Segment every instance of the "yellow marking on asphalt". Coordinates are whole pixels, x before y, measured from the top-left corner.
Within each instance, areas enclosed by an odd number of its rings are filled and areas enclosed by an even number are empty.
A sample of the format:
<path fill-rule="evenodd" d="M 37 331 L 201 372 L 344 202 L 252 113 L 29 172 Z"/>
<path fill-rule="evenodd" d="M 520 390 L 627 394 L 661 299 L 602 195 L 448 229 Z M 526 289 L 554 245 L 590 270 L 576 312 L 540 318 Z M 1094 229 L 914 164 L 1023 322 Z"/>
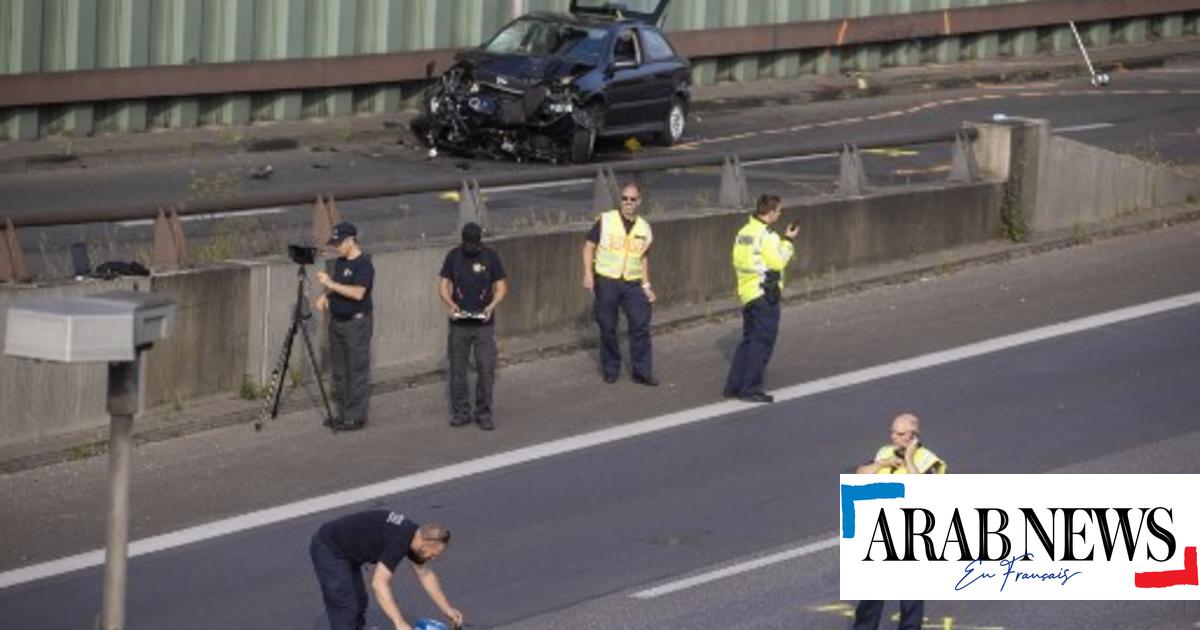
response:
<path fill-rule="evenodd" d="M 894 147 L 886 147 L 880 148 L 863 150 L 862 153 L 864 153 L 892 158 L 920 155 L 918 151 L 909 149 L 905 149 Z"/>
<path fill-rule="evenodd" d="M 979 98 L 974 96 L 965 96 L 959 99 L 959 103 L 966 103 L 975 102 L 979 100 Z"/>
<path fill-rule="evenodd" d="M 841 601 L 840 603 L 816 606 L 810 606 L 809 609 L 814 612 L 835 612 L 844 610 L 853 609 L 850 605 Z"/>
<path fill-rule="evenodd" d="M 996 94 L 987 94 L 980 97 L 984 100 L 1001 100 L 1007 97 Z"/>
<path fill-rule="evenodd" d="M 950 171 L 952 167 L 949 165 L 940 165 L 922 169 L 897 169 L 893 171 L 893 174 L 899 176 L 908 176 L 924 174 L 939 173 Z"/>
<path fill-rule="evenodd" d="M 1045 92 L 1029 91 L 1031 92 L 1022 92 L 1018 93 L 1018 96 L 1023 97 L 1043 97 L 1049 95 Z"/>
<path fill-rule="evenodd" d="M 460 193 L 456 191 L 448 191 L 450 192 L 445 192 L 438 195 L 439 199 L 456 203 L 460 201 Z"/>
<path fill-rule="evenodd" d="M 921 630 L 1007 630 L 1002 626 L 968 625 L 959 623 L 954 617 L 931 618 L 926 616 L 922 620 Z M 811 612 L 834 615 L 850 619 L 854 619 L 856 607 L 846 602 L 839 602 L 831 604 L 811 606 L 805 607 Z M 899 623 L 899 611 L 891 614 L 889 618 L 892 623 Z"/>

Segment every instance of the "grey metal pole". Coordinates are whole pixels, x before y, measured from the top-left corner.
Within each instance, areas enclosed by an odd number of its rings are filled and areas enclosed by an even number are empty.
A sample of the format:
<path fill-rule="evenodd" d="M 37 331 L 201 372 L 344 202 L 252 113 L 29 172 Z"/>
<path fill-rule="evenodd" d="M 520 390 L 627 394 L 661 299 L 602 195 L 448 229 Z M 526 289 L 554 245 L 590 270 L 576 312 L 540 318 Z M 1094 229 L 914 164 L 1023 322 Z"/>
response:
<path fill-rule="evenodd" d="M 110 501 L 107 524 L 107 535 L 101 630 L 123 630 L 125 618 L 126 585 L 129 519 L 129 485 L 133 419 L 138 407 L 139 395 L 139 370 L 142 352 L 138 351 L 134 362 L 110 362 L 108 374 L 108 410 L 111 416 L 109 453 L 110 457 L 109 484 Z"/>

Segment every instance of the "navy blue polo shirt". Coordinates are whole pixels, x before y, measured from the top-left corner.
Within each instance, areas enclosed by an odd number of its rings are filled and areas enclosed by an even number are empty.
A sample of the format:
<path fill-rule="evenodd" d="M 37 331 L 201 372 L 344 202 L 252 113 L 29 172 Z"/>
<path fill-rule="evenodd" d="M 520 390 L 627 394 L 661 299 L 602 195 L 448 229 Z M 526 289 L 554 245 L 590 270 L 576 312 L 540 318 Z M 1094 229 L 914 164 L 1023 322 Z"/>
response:
<path fill-rule="evenodd" d="M 371 563 L 383 564 L 393 573 L 401 560 L 407 559 L 416 564 L 423 564 L 424 560 L 411 551 L 411 544 L 419 528 L 418 524 L 400 514 L 386 510 L 373 510 L 343 516 L 322 526 L 318 534 L 323 541 L 332 547 L 342 556 L 356 565 Z"/>
<path fill-rule="evenodd" d="M 338 258 L 335 262 L 331 280 L 339 284 L 366 287 L 366 293 L 364 299 L 360 301 L 347 298 L 334 291 L 328 291 L 331 315 L 336 319 L 348 319 L 360 313 L 369 314 L 373 311 L 372 291 L 374 274 L 374 268 L 370 256 L 364 253 L 354 259 Z"/>
<path fill-rule="evenodd" d="M 494 283 L 506 278 L 506 272 L 498 255 L 492 250 L 484 246 L 477 256 L 468 256 L 459 245 L 446 254 L 439 277 L 449 280 L 453 286 L 451 296 L 454 303 L 464 312 L 481 313 L 494 297 Z M 458 324 L 481 323 L 476 320 L 451 320 Z"/>

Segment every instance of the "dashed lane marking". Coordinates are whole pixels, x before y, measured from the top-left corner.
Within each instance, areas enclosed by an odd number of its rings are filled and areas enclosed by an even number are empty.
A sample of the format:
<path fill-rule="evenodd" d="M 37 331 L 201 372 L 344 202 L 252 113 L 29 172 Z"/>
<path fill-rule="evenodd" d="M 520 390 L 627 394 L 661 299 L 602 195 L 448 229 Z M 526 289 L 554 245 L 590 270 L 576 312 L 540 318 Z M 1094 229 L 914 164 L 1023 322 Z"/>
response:
<path fill-rule="evenodd" d="M 274 207 L 276 208 L 264 208 L 216 214 L 208 214 L 186 215 L 180 217 L 180 221 L 185 222 L 194 222 L 221 219 L 282 214 L 287 211 L 283 208 Z M 149 219 L 143 220 L 135 220 L 119 222 L 115 224 L 122 228 L 126 228 L 144 226 L 150 226 L 154 224 L 154 220 Z"/>
<path fill-rule="evenodd" d="M 932 101 L 916 106 L 882 112 L 870 115 L 757 131 L 697 140 L 674 147 L 679 150 L 692 150 L 704 145 L 716 144 L 752 138 L 757 136 L 806 131 L 815 128 L 829 128 L 860 123 L 866 121 L 880 121 L 925 112 L 936 108 L 987 101 L 996 101 L 1014 97 L 1025 98 L 1040 98 L 1060 96 L 1070 97 L 1107 95 L 1130 96 L 1194 95 L 1200 94 L 1200 90 L 1169 90 L 1157 89 L 1135 90 L 1081 90 L 1035 91 L 1027 89 L 1039 84 L 1020 86 L 988 86 L 983 89 L 1008 91 L 1018 88 L 1026 91 L 999 94 L 991 93 Z M 1051 83 L 1045 87 L 1054 87 Z"/>
<path fill-rule="evenodd" d="M 1052 133 L 1068 133 L 1088 131 L 1114 127 L 1115 123 L 1093 123 L 1052 129 Z"/>

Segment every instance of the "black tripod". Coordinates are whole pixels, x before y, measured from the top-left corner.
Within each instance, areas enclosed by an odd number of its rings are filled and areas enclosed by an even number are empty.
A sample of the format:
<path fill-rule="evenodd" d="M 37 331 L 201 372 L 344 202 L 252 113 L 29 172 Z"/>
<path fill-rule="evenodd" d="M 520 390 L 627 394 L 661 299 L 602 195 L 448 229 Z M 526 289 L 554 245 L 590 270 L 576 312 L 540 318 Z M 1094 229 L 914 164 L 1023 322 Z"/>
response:
<path fill-rule="evenodd" d="M 254 425 L 256 430 L 260 430 L 266 420 L 277 418 L 281 398 L 283 377 L 287 372 L 292 348 L 297 331 L 301 334 L 310 364 L 313 368 L 316 382 L 319 388 L 326 415 L 325 423 L 328 427 L 333 425 L 333 413 L 322 379 L 305 321 L 311 318 L 311 313 L 308 309 L 304 291 L 307 280 L 306 265 L 300 264 L 298 271 L 297 297 L 290 324 L 279 355 L 273 371 L 261 415 Z"/>

